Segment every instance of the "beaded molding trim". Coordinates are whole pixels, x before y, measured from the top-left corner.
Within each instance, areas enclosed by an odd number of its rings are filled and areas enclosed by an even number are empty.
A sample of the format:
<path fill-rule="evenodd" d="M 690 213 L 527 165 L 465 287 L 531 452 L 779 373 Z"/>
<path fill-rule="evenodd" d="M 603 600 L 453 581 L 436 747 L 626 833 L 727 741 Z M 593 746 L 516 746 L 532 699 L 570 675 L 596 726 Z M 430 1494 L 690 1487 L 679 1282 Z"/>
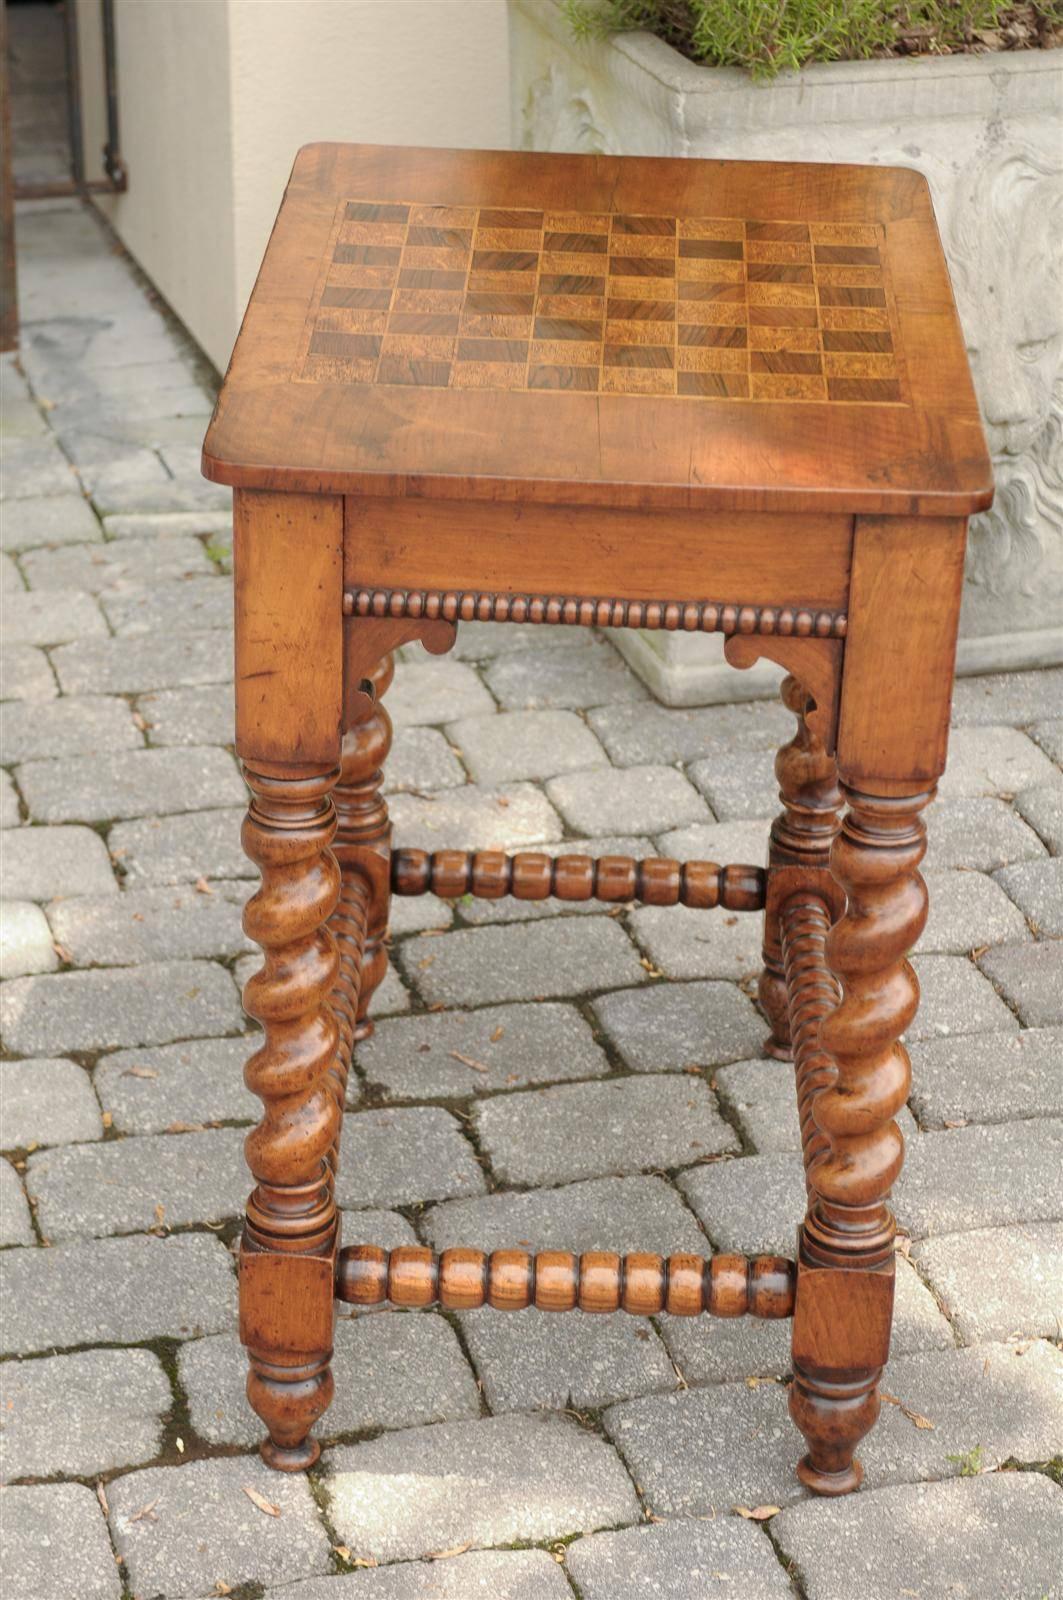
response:
<path fill-rule="evenodd" d="M 514 595 L 458 590 L 403 590 L 360 588 L 343 592 L 343 614 L 351 617 L 531 623 L 771 636 L 843 639 L 847 631 L 847 613 L 791 605 L 769 606 L 713 602 L 649 601 L 548 595 Z"/>

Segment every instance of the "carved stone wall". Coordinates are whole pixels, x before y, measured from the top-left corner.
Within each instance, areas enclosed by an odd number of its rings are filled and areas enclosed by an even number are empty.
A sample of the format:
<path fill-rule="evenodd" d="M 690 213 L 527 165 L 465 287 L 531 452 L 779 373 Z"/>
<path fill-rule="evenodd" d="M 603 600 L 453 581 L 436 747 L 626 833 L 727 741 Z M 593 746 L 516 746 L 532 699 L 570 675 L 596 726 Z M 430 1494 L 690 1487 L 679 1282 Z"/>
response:
<path fill-rule="evenodd" d="M 925 174 L 932 186 L 999 485 L 994 509 L 971 522 L 959 667 L 969 673 L 1063 661 L 1063 51 L 818 65 L 762 85 L 737 70 L 696 67 L 651 35 L 637 34 L 589 44 L 575 43 L 556 0 L 511 0 L 515 143 L 527 148 L 615 153 L 850 162 L 912 166 Z M 671 703 L 691 704 L 727 695 L 727 676 L 710 639 L 632 637 L 618 642 L 658 695 Z"/>

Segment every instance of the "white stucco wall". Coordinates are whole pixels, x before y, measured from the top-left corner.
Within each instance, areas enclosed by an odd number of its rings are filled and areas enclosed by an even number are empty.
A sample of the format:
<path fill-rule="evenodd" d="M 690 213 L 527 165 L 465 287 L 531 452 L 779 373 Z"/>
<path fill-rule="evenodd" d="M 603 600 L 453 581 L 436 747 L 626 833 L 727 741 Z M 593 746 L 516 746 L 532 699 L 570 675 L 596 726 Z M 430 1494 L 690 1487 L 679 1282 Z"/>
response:
<path fill-rule="evenodd" d="M 99 200 L 125 244 L 216 365 L 224 369 L 296 149 L 315 140 L 493 147 L 510 145 L 507 0 L 116 0 L 121 148 L 130 172 L 129 193 Z M 77 0 L 81 39 L 85 142 L 89 174 L 93 176 L 106 129 L 98 0 Z"/>
<path fill-rule="evenodd" d="M 229 0 L 115 0 L 121 146 L 132 175 L 128 194 L 99 196 L 98 202 L 130 251 L 214 362 L 224 366 L 238 318 L 232 214 L 234 204 L 229 49 Z M 99 0 L 78 0 L 86 171 L 88 176 L 103 175 L 100 154 L 107 135 Z"/>

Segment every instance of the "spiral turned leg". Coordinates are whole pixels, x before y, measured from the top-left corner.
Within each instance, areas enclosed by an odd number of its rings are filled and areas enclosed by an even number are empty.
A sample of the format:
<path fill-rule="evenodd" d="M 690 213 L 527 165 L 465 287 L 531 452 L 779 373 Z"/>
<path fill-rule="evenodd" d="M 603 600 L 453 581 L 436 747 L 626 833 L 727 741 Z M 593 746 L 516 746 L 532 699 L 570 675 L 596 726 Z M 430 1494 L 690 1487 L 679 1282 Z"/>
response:
<path fill-rule="evenodd" d="M 842 986 L 841 1004 L 822 1019 L 818 1045 L 837 1066 L 813 1095 L 812 1113 L 819 1137 L 813 1137 L 808 1170 L 809 1205 L 800 1243 L 790 1412 L 810 1447 L 797 1473 L 817 1494 L 838 1495 L 858 1487 L 862 1472 L 852 1454 L 879 1414 L 878 1381 L 888 1354 L 894 1283 L 894 1220 L 887 1201 L 903 1161 L 903 1138 L 894 1120 L 909 1094 L 910 1064 L 900 1038 L 917 1013 L 919 990 L 907 956 L 926 923 L 927 893 L 918 868 L 926 849 L 922 812 L 932 793 L 885 797 L 845 788 L 849 809 L 831 855 L 832 872 L 847 894 L 846 914 L 826 934 L 826 959 Z"/>
<path fill-rule="evenodd" d="M 370 678 L 376 694 L 369 714 L 346 731 L 343 742 L 340 777 L 334 793 L 338 824 L 334 851 L 343 872 L 343 900 L 350 898 L 355 877 L 368 885 L 369 901 L 353 1042 L 369 1037 L 373 1026 L 367 1015 L 371 999 L 387 970 L 386 936 L 390 911 L 391 832 L 387 805 L 382 793 L 383 770 L 392 742 L 392 722 L 381 700 L 394 676 L 394 659 L 389 653 L 381 659 Z"/>
<path fill-rule="evenodd" d="M 339 1129 L 340 1112 L 330 1074 L 336 1058 L 338 1030 L 329 999 L 338 968 L 335 940 L 327 925 L 340 893 L 340 870 L 329 848 L 336 826 L 330 793 L 336 770 L 274 767 L 262 762 L 244 768 L 253 797 L 242 832 L 245 851 L 261 870 L 261 887 L 246 906 L 244 929 L 264 950 L 264 966 L 244 986 L 244 1008 L 264 1025 L 264 1042 L 247 1063 L 244 1080 L 263 1103 L 263 1119 L 249 1134 L 244 1148 L 256 1185 L 248 1203 L 240 1260 L 241 1338 L 249 1353 L 248 1399 L 270 1432 L 261 1450 L 269 1465 L 294 1472 L 312 1464 L 320 1450 L 308 1433 L 332 1399 L 333 1274 L 337 1238 L 329 1159 Z"/>
<path fill-rule="evenodd" d="M 809 694 L 791 674 L 784 680 L 781 692 L 785 706 L 796 716 L 798 725 L 794 738 L 777 753 L 775 771 L 784 808 L 772 825 L 769 850 L 769 868 L 800 867 L 826 871 L 829 866 L 831 846 L 840 825 L 841 798 L 835 761 L 807 724 Z M 778 905 L 773 902 L 765 912 L 762 972 L 757 996 L 771 1031 L 763 1049 L 766 1055 L 790 1060 L 792 1049 L 786 986 L 780 942 Z"/>

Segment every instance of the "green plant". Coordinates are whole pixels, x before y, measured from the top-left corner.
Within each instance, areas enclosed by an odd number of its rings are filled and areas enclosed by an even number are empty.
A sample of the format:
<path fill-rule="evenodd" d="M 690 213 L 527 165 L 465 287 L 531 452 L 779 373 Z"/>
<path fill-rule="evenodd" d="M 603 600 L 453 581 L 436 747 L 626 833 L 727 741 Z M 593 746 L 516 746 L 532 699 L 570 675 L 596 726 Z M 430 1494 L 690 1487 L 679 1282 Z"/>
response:
<path fill-rule="evenodd" d="M 961 1477 L 972 1477 L 980 1475 L 983 1470 L 983 1447 L 979 1444 L 968 1451 L 960 1454 L 950 1454 L 946 1456 L 947 1460 L 959 1466 L 959 1473 Z"/>
<path fill-rule="evenodd" d="M 1063 0 L 1034 0 L 1033 5 L 1016 6 L 1005 0 L 870 0 L 565 0 L 565 10 L 577 36 L 585 38 L 638 29 L 651 31 L 694 60 L 711 65 L 743 67 L 761 79 L 815 61 L 864 58 L 900 51 L 907 53 L 948 53 L 968 47 L 980 32 L 992 30 L 1014 15 L 1023 36 L 1013 42 L 1040 44 L 1042 32 L 1063 25 Z"/>

